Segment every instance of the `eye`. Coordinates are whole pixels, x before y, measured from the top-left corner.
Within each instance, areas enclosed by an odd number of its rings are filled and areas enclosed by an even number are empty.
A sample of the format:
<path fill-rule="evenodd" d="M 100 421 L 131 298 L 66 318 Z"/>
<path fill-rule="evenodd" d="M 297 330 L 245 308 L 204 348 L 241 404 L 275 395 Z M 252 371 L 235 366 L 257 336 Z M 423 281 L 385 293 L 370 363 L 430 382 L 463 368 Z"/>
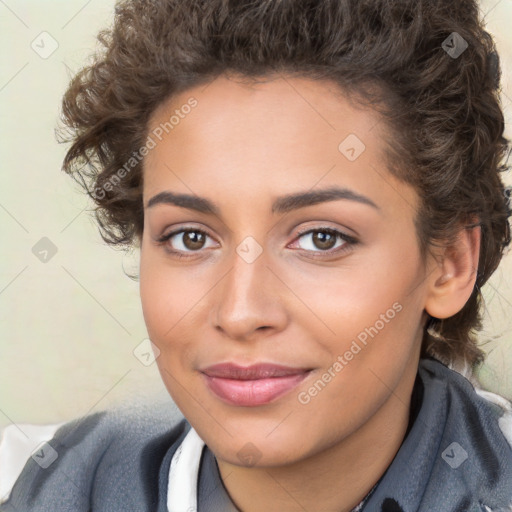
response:
<path fill-rule="evenodd" d="M 293 243 L 297 247 L 305 251 L 314 253 L 332 255 L 333 253 L 338 254 L 349 249 L 358 242 L 356 239 L 338 230 L 328 227 L 321 227 L 302 231 Z M 208 239 L 212 240 L 208 233 L 203 230 L 196 228 L 180 228 L 164 235 L 157 239 L 158 243 L 165 246 L 166 251 L 178 257 L 186 257 L 192 253 L 198 253 L 203 249 L 216 246 L 215 242 L 207 244 Z"/>
<path fill-rule="evenodd" d="M 357 240 L 350 236 L 333 228 L 322 227 L 320 228 L 316 228 L 301 232 L 294 243 L 298 245 L 298 248 L 311 252 L 332 254 L 347 250 L 358 242 Z"/>
<path fill-rule="evenodd" d="M 167 251 L 173 253 L 184 253 L 197 252 L 208 247 L 214 246 L 215 244 L 207 246 L 206 241 L 211 238 L 205 231 L 195 228 L 180 228 L 182 229 L 172 231 L 164 235 L 157 240 L 157 243 L 164 244 Z"/>

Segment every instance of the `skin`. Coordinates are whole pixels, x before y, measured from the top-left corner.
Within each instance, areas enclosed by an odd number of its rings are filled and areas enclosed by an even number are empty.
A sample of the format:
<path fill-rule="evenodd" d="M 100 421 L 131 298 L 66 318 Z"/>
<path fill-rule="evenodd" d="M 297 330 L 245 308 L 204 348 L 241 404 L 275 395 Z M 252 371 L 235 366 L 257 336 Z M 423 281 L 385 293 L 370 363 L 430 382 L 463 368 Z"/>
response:
<path fill-rule="evenodd" d="M 360 502 L 390 465 L 404 438 L 408 423 L 410 399 L 418 364 L 425 311 L 444 319 L 460 310 L 472 292 L 478 258 L 479 230 L 461 231 L 458 244 L 421 258 L 414 222 L 420 199 L 414 189 L 393 177 L 385 167 L 385 140 L 393 140 L 375 111 L 356 108 L 332 84 L 285 76 L 250 86 L 223 75 L 208 85 L 192 88 L 164 102 L 153 114 L 148 129 L 155 129 L 193 96 L 199 103 L 149 152 L 144 164 L 145 223 L 141 244 L 140 287 L 143 312 L 150 338 L 161 352 L 157 362 L 165 385 L 181 411 L 215 455 L 226 490 L 237 507 L 244 512 L 321 510 L 348 511 Z M 253 407 L 239 407 L 225 403 L 209 390 L 199 369 L 228 360 L 245 366 L 260 361 L 314 369 L 298 387 L 270 404 Z M 278 196 L 305 191 L 316 191 L 333 186 L 344 187 L 371 200 L 377 207 L 348 199 L 329 200 L 285 213 L 272 213 L 272 203 Z M 378 332 L 306 405 L 298 400 L 348 350 L 359 334 L 377 322 L 395 303 L 402 308 Z M 218 204 L 218 216 L 170 204 L 147 206 L 150 199 L 163 191 L 196 195 Z M 356 238 L 355 245 L 338 238 L 332 247 L 316 242 L 312 234 L 299 235 L 299 228 L 317 228 L 316 237 L 327 227 Z M 367 147 L 355 161 L 349 161 L 337 148 L 349 134 L 355 134 Z M 263 251 L 251 264 L 235 251 L 247 236 L 253 236 Z M 164 244 L 156 241 L 163 235 L 184 227 L 207 231 L 203 246 L 179 233 Z M 238 457 L 241 449 L 254 455 L 251 461 Z M 172 247 L 186 256 L 181 259 L 167 250 Z"/>

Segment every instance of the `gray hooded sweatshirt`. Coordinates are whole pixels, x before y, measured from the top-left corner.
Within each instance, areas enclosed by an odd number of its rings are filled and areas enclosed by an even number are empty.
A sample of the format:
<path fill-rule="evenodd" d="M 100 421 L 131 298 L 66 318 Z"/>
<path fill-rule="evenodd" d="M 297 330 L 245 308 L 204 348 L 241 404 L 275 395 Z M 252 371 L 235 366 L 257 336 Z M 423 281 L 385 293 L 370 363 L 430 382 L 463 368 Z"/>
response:
<path fill-rule="evenodd" d="M 184 417 L 177 417 L 172 405 L 168 402 L 154 405 L 142 414 L 111 410 L 86 416 L 63 425 L 48 443 L 59 456 L 47 469 L 29 458 L 15 484 L 8 500 L 0 506 L 1 512 L 235 512 L 239 510 L 231 500 L 221 480 L 215 457 Z M 357 510 L 368 512 L 512 512 L 512 449 L 502 430 L 504 423 L 512 421 L 502 408 L 484 399 L 464 377 L 431 358 L 421 360 L 412 396 L 410 422 L 404 441 L 390 466 Z M 190 506 L 169 505 L 173 496 L 181 499 L 182 494 L 190 495 Z M 190 440 L 193 433 L 196 440 L 195 453 L 187 448 L 186 438 Z M 188 468 L 184 461 L 191 456 L 198 460 Z M 177 481 L 191 484 L 189 491 Z"/>

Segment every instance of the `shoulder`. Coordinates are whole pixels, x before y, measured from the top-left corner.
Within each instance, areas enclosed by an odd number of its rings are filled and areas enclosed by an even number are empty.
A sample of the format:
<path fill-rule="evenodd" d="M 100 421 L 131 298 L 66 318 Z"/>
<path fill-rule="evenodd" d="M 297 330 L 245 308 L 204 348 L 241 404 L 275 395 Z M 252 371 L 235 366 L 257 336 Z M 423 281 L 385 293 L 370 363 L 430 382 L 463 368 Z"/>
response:
<path fill-rule="evenodd" d="M 493 393 L 478 389 L 464 376 L 435 360 L 425 359 L 420 362 L 419 374 L 426 388 L 426 406 L 423 421 L 431 428 L 437 428 L 439 442 L 432 473 L 432 493 L 439 492 L 440 487 L 444 486 L 449 494 L 463 493 L 465 499 L 473 499 L 493 510 L 512 505 L 512 447 L 511 438 L 512 406 L 508 400 Z"/>
<path fill-rule="evenodd" d="M 392 463 L 385 473 L 367 505 L 369 509 L 385 509 L 386 504 L 400 504 L 400 510 L 487 511 L 506 511 L 512 502 L 512 449 L 500 425 L 501 419 L 507 417 L 507 404 L 497 405 L 480 395 L 468 379 L 434 359 L 420 359 L 417 378 L 412 395 L 412 425 Z"/>
<path fill-rule="evenodd" d="M 504 397 L 481 388 L 476 381 L 470 380 L 468 372 L 462 373 L 446 366 L 437 360 L 429 358 L 420 360 L 419 373 L 424 383 L 429 383 L 434 386 L 439 386 L 439 382 L 442 381 L 442 386 L 446 388 L 448 396 L 456 396 L 461 399 L 458 403 L 465 413 L 461 418 L 467 420 L 469 415 L 480 423 L 484 423 L 483 427 L 496 425 L 508 444 L 512 448 L 512 403 Z"/>
<path fill-rule="evenodd" d="M 162 461 L 166 453 L 180 442 L 191 427 L 169 397 L 164 400 L 154 400 L 144 405 L 132 405 L 87 415 L 62 424 L 51 426 L 34 426 L 13 436 L 20 426 L 11 426 L 5 429 L 0 452 L 0 464 L 4 470 L 2 474 L 11 473 L 7 498 L 0 510 L 29 510 L 37 502 L 37 510 L 88 510 L 95 499 L 102 499 L 115 489 L 127 499 L 139 499 L 148 492 L 148 486 L 158 485 L 158 477 Z M 8 449 L 5 442 L 17 437 L 16 450 Z M 22 455 L 26 462 L 13 463 L 17 455 Z M 62 507 L 56 507 L 56 495 Z M 17 469 L 19 474 L 13 476 L 12 469 Z M 5 492 L 9 482 L 3 483 Z M 41 503 L 49 504 L 46 509 Z"/>
<path fill-rule="evenodd" d="M 475 389 L 475 392 L 486 401 L 493 411 L 499 426 L 508 443 L 512 448 L 512 403 L 505 398 L 497 394 L 481 389 Z"/>

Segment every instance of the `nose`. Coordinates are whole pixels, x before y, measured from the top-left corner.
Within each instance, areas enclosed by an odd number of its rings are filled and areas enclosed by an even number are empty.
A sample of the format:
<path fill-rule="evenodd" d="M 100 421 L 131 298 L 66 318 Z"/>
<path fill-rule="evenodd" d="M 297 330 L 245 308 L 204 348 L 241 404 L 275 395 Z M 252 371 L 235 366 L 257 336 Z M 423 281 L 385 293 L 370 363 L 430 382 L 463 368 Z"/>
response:
<path fill-rule="evenodd" d="M 211 317 L 215 329 L 232 339 L 242 341 L 252 340 L 260 336 L 282 331 L 286 327 L 288 320 L 288 316 L 285 304 L 285 287 L 269 267 L 269 262 L 264 251 L 255 261 L 248 263 L 234 251 L 231 268 L 215 288 L 217 292 L 212 296 L 213 306 L 211 310 Z"/>

